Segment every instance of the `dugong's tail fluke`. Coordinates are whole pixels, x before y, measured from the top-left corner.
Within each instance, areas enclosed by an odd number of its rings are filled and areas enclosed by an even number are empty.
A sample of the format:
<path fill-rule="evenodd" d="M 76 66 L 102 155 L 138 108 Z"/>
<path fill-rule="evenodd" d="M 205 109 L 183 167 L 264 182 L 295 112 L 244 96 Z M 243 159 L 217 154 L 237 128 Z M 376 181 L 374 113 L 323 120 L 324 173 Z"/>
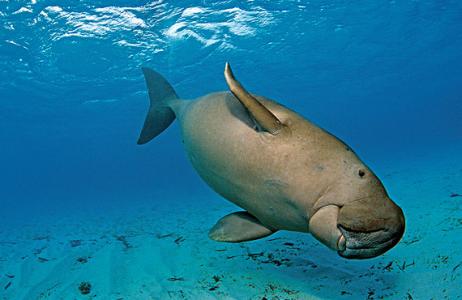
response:
<path fill-rule="evenodd" d="M 137 144 L 144 144 L 148 142 L 165 130 L 175 119 L 175 115 L 172 109 L 168 106 L 168 102 L 171 100 L 177 99 L 178 97 L 171 85 L 160 74 L 149 68 L 142 68 L 145 78 L 150 101 L 150 105 L 148 113 L 145 120 L 144 125 L 138 140 Z"/>

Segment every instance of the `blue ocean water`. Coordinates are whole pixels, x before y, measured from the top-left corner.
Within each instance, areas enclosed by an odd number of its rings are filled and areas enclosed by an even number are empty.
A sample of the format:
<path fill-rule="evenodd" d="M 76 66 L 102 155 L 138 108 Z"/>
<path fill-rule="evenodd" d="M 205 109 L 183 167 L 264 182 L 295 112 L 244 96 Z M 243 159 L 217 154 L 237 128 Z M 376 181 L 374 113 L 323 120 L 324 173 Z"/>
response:
<path fill-rule="evenodd" d="M 48 0 L 0 1 L 0 221 L 4 228 L 0 242 L 11 241 L 10 232 L 19 232 L 37 218 L 53 227 L 57 219 L 104 215 L 109 211 L 119 214 L 139 206 L 197 207 L 196 214 L 210 205 L 204 198 L 213 198 L 210 202 L 225 205 L 195 173 L 184 152 L 177 123 L 146 146 L 135 145 L 149 104 L 141 67 L 148 66 L 164 75 L 182 98 L 191 99 L 213 92 L 228 89 L 222 75 L 225 61 L 231 62 L 238 78 L 250 91 L 279 101 L 347 142 L 384 182 L 390 192 L 408 215 L 409 236 L 425 236 L 427 231 L 412 231 L 432 217 L 428 206 L 451 207 L 452 232 L 441 249 L 451 251 L 462 248 L 461 231 L 462 158 L 459 151 L 462 147 L 462 5 L 460 1 L 242 1 L 54 1 Z M 350 293 L 347 286 L 337 284 L 333 270 L 325 286 L 331 282 L 335 295 L 318 288 L 285 297 L 309 299 L 309 294 L 320 298 L 353 297 L 357 299 L 384 296 L 411 299 L 416 283 L 396 280 L 392 286 L 396 294 L 369 294 L 374 284 L 363 286 Z M 433 292 L 433 299 L 462 297 L 456 286 L 462 278 L 458 265 L 462 257 L 448 257 L 447 272 L 438 273 L 430 267 L 418 270 L 430 283 L 433 277 L 447 284 Z M 4 299 L 33 299 L 40 289 L 16 297 L 14 288 L 21 285 L 4 277 L 0 289 Z M 235 295 L 230 283 L 228 293 L 216 294 L 216 298 L 245 299 L 264 295 L 265 288 L 253 295 L 243 288 Z M 213 218 L 197 230 L 200 244 L 207 238 L 207 229 L 215 223 Z M 188 210 L 167 209 L 165 215 L 188 219 Z M 39 276 L 31 278 L 22 288 L 42 285 L 47 281 Z M 0 276 L 7 274 L 14 263 L 7 259 L 0 267 Z M 417 253 L 427 245 L 422 242 L 405 255 Z M 59 297 L 51 294 L 50 299 L 66 299 L 64 287 Z M 166 222 L 163 218 L 152 220 L 152 226 Z M 423 207 L 428 209 L 423 216 L 417 212 Z M 291 273 L 278 268 L 270 272 Z M 434 235 L 444 229 L 435 226 Z M 112 299 L 101 292 L 100 299 Z M 191 292 L 185 298 L 200 297 Z M 319 251 L 330 251 L 318 245 Z M 186 228 L 181 236 L 189 236 Z M 394 257 L 400 257 L 400 247 Z"/>

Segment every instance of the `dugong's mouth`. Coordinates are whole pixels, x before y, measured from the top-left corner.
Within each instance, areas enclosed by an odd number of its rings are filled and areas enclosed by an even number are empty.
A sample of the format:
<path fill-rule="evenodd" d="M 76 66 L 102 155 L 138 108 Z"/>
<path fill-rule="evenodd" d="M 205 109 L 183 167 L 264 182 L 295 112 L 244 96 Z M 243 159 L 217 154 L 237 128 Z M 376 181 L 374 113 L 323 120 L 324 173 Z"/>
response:
<path fill-rule="evenodd" d="M 337 246 L 337 250 L 340 256 L 352 259 L 362 259 L 375 257 L 384 253 L 397 244 L 404 234 L 405 226 L 405 221 L 403 212 L 386 194 L 379 197 L 364 197 L 349 203 L 341 207 L 338 214 L 337 225 L 340 235 Z"/>
<path fill-rule="evenodd" d="M 349 229 L 341 225 L 337 225 L 342 234 L 338 241 L 338 252 L 341 257 L 352 259 L 364 259 L 379 256 L 391 248 L 398 243 L 402 235 L 391 232 L 385 229 L 381 229 L 365 232 L 367 231 L 357 231 Z"/>
<path fill-rule="evenodd" d="M 379 214 L 373 210 L 369 210 L 361 211 L 362 206 L 355 210 L 349 210 L 345 207 L 340 207 L 333 205 L 328 205 L 321 208 L 311 216 L 309 223 L 309 230 L 313 236 L 330 248 L 336 250 L 340 256 L 350 259 L 364 259 L 379 256 L 397 244 L 403 235 L 405 226 L 404 219 L 401 209 L 391 210 L 387 212 Z"/>

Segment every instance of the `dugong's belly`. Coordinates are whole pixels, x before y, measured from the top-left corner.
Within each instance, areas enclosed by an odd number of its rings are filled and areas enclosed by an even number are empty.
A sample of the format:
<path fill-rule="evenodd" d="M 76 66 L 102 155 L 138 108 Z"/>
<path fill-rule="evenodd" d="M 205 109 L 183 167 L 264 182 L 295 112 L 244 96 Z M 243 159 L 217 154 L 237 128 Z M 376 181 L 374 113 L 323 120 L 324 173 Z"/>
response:
<path fill-rule="evenodd" d="M 287 158 L 274 156 L 274 145 L 270 142 L 272 137 L 264 133 L 259 133 L 253 128 L 254 124 L 241 104 L 229 93 L 214 93 L 190 103 L 180 117 L 184 144 L 188 155 L 194 167 L 202 178 L 218 193 L 230 201 L 243 208 L 256 217 L 265 225 L 277 229 L 308 231 L 306 208 L 303 204 L 295 202 L 287 195 L 286 190 L 290 188 L 289 184 L 283 179 L 281 167 L 284 163 L 280 161 Z"/>

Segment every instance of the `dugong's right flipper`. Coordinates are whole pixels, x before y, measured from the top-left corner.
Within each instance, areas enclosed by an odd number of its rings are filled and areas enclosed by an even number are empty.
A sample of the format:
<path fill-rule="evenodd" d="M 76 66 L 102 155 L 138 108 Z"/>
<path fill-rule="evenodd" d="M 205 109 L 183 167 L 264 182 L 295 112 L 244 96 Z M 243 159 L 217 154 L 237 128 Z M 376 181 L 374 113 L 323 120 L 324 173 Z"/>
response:
<path fill-rule="evenodd" d="M 240 242 L 254 240 L 268 236 L 276 231 L 268 228 L 262 224 L 253 216 L 247 212 L 242 211 L 229 214 L 219 220 L 212 228 L 209 232 L 209 237 L 215 241 L 226 242 Z"/>

